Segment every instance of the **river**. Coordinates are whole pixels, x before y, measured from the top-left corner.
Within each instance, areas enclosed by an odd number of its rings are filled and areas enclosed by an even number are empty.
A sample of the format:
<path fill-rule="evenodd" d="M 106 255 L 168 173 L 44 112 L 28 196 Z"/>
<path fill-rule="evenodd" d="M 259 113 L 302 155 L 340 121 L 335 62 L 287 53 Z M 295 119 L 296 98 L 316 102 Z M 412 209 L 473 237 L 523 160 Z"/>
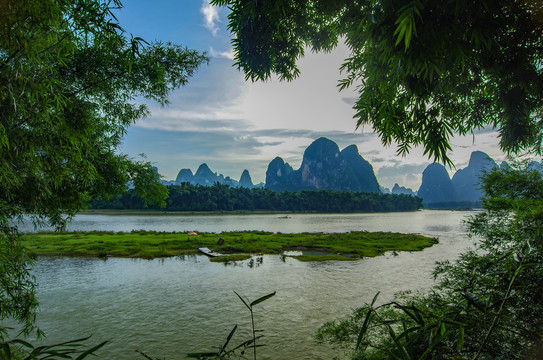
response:
<path fill-rule="evenodd" d="M 92 343 L 106 340 L 110 341 L 99 353 L 103 359 L 143 359 L 134 350 L 139 350 L 159 359 L 181 359 L 189 352 L 208 351 L 222 344 L 235 323 L 240 329 L 232 344 L 248 339 L 250 326 L 249 312 L 233 292 L 235 291 L 251 300 L 277 290 L 276 297 L 255 306 L 255 320 L 258 328 L 264 330 L 264 342 L 267 346 L 259 349 L 259 359 L 323 359 L 342 358 L 344 353 L 313 342 L 313 335 L 321 324 L 349 314 L 351 310 L 370 301 L 379 290 L 381 301 L 390 300 L 395 292 L 403 290 L 423 290 L 432 285 L 431 273 L 436 261 L 456 258 L 460 252 L 472 243 L 465 233 L 463 220 L 474 212 L 424 210 L 409 213 L 353 214 L 289 214 L 287 219 L 278 214 L 255 215 L 78 215 L 69 226 L 70 230 L 101 230 L 124 231 L 134 230 L 219 232 L 241 230 L 258 230 L 280 232 L 345 232 L 358 230 L 415 233 L 440 238 L 439 244 L 420 252 L 393 254 L 351 262 L 303 263 L 288 257 L 266 255 L 233 265 L 213 264 L 204 256 L 189 256 L 150 260 L 118 258 L 101 259 L 71 258 L 38 258 L 32 270 L 39 285 L 40 310 L 37 323 L 47 335 L 47 344 L 92 334 Z"/>

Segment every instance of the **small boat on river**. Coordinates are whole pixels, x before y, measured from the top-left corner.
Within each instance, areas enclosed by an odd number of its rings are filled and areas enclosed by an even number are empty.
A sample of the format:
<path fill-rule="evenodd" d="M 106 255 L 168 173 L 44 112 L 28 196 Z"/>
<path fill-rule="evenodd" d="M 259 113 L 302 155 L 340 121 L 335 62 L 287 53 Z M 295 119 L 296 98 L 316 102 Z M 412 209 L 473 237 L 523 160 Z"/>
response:
<path fill-rule="evenodd" d="M 222 254 L 215 252 L 206 247 L 200 247 L 199 246 L 198 251 L 205 255 L 209 256 L 210 257 L 214 257 L 223 256 Z"/>

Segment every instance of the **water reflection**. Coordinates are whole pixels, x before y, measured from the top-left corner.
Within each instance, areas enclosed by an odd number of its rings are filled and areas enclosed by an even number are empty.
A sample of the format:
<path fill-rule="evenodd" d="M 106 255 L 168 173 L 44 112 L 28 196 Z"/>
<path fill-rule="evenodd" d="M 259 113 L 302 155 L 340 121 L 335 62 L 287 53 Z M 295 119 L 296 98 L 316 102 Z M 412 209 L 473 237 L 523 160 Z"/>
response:
<path fill-rule="evenodd" d="M 425 228 L 426 231 L 431 232 L 435 232 L 444 233 L 449 232 L 452 230 L 451 226 L 447 225 L 426 225 Z"/>
<path fill-rule="evenodd" d="M 252 258 L 249 260 L 247 266 L 248 264 L 249 268 L 258 267 L 263 264 L 263 256 L 259 256 L 255 258 Z"/>
<path fill-rule="evenodd" d="M 197 260 L 197 255 L 193 254 L 186 254 L 188 255 L 183 255 L 175 256 L 175 260 L 176 259 L 180 261 L 193 261 L 193 262 Z"/>

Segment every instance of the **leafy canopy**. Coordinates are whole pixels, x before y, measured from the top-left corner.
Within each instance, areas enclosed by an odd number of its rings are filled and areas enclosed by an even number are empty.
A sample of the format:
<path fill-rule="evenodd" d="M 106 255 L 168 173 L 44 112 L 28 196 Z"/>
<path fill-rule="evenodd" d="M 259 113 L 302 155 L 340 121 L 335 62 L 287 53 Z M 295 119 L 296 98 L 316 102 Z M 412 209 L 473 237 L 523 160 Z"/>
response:
<path fill-rule="evenodd" d="M 483 210 L 470 218 L 467 224 L 470 234 L 476 236 L 478 240 L 474 247 L 463 252 L 455 262 L 447 261 L 439 263 L 434 272 L 437 282 L 428 293 L 400 294 L 396 300 L 390 303 L 376 306 L 375 301 L 357 310 L 349 317 L 338 322 L 327 323 L 319 330 L 318 337 L 320 341 L 328 341 L 350 352 L 352 359 L 514 359 L 520 360 L 541 358 L 543 311 L 543 241 L 543 177 L 540 171 L 522 167 L 494 169 L 483 178 L 482 187 L 485 193 L 483 200 Z"/>
<path fill-rule="evenodd" d="M 33 283 L 28 275 L 26 259 L 19 245 L 15 228 L 10 221 L 28 214 L 37 222 L 46 222 L 61 228 L 70 216 L 85 206 L 90 197 L 109 196 L 122 190 L 130 183 L 146 200 L 165 205 L 166 188 L 157 183 L 158 175 L 148 162 L 131 160 L 117 151 L 126 127 L 149 113 L 146 106 L 135 103 L 143 98 L 153 100 L 165 106 L 169 92 L 184 85 L 202 63 L 207 61 L 206 56 L 175 44 L 155 42 L 150 44 L 139 38 L 127 35 L 115 18 L 114 11 L 123 5 L 117 0 L 1 0 L 0 5 L 0 135 L 0 318 L 14 317 L 25 322 L 26 329 L 31 327 L 36 304 L 33 294 Z"/>
<path fill-rule="evenodd" d="M 357 125 L 371 124 L 386 145 L 397 142 L 399 154 L 406 154 L 412 146 L 422 145 L 430 158 L 451 164 L 446 152 L 451 150 L 450 139 L 455 133 L 466 135 L 488 126 L 498 129 L 501 149 L 508 153 L 531 152 L 541 154 L 543 133 L 543 5 L 541 1 L 517 0 L 486 0 L 476 1 L 454 0 L 439 1 L 425 0 L 268 0 L 213 0 L 211 4 L 230 7 L 229 28 L 232 32 L 236 64 L 252 80 L 265 80 L 275 73 L 282 79 L 291 80 L 299 75 L 297 61 L 308 47 L 313 51 L 330 51 L 341 41 L 345 41 L 351 53 L 341 68 L 346 77 L 338 82 L 340 90 L 354 85 L 360 95 L 355 105 Z"/>

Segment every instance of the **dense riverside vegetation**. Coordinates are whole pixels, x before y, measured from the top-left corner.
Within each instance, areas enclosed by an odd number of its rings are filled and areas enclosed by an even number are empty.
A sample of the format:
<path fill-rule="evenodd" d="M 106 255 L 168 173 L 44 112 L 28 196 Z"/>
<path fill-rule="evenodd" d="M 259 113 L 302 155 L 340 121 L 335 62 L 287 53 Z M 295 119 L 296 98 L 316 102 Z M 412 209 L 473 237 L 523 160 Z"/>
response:
<path fill-rule="evenodd" d="M 482 205 L 480 201 L 448 201 L 444 202 L 436 202 L 424 204 L 425 209 L 453 209 L 457 210 L 468 209 L 480 209 Z"/>
<path fill-rule="evenodd" d="M 35 281 L 29 272 L 29 263 L 15 225 L 21 216 L 29 216 L 34 223 L 62 228 L 73 215 L 83 208 L 89 198 L 116 194 L 123 191 L 128 183 L 147 201 L 161 205 L 167 190 L 158 181 L 158 175 L 148 162 L 131 159 L 117 150 L 128 126 L 151 113 L 144 101 L 167 105 L 170 92 L 185 85 L 200 65 L 207 62 L 205 54 L 171 43 L 149 42 L 125 32 L 113 13 L 123 6 L 119 0 L 1 0 L 0 5 L 0 321 L 10 318 L 16 320 L 23 334 L 38 333 L 35 322 L 38 306 Z M 32 349 L 28 358 L 57 357 L 81 359 L 90 354 L 77 350 L 73 342 L 64 348 Z M 9 343 L 3 341 L 0 345 L 0 359 L 10 358 Z M 0 324 L 0 342 L 6 337 L 6 329 Z"/>
<path fill-rule="evenodd" d="M 168 186 L 168 193 L 165 210 L 170 211 L 252 211 L 256 210 L 275 211 L 314 212 L 332 213 L 414 211 L 422 208 L 422 199 L 407 195 L 397 195 L 361 192 L 321 190 L 306 190 L 299 192 L 275 192 L 268 189 L 256 188 L 250 189 L 241 187 L 235 188 L 216 183 L 212 186 L 192 185 L 188 183 Z M 89 209 L 113 209 L 117 210 L 126 209 L 134 210 L 151 209 L 161 209 L 156 206 L 148 206 L 142 198 L 132 189 L 109 200 L 97 199 L 89 201 Z"/>
<path fill-rule="evenodd" d="M 437 265 L 434 274 L 438 282 L 428 293 L 401 294 L 392 302 L 379 305 L 376 300 L 357 310 L 350 316 L 340 321 L 328 323 L 319 330 L 318 339 L 328 341 L 347 351 L 353 359 L 517 359 L 521 360 L 540 359 L 543 354 L 543 229 L 543 179 L 540 172 L 523 169 L 495 169 L 484 178 L 482 185 L 485 195 L 483 199 L 483 211 L 468 220 L 469 232 L 478 239 L 474 248 L 464 252 L 456 262 L 445 261 Z"/>

